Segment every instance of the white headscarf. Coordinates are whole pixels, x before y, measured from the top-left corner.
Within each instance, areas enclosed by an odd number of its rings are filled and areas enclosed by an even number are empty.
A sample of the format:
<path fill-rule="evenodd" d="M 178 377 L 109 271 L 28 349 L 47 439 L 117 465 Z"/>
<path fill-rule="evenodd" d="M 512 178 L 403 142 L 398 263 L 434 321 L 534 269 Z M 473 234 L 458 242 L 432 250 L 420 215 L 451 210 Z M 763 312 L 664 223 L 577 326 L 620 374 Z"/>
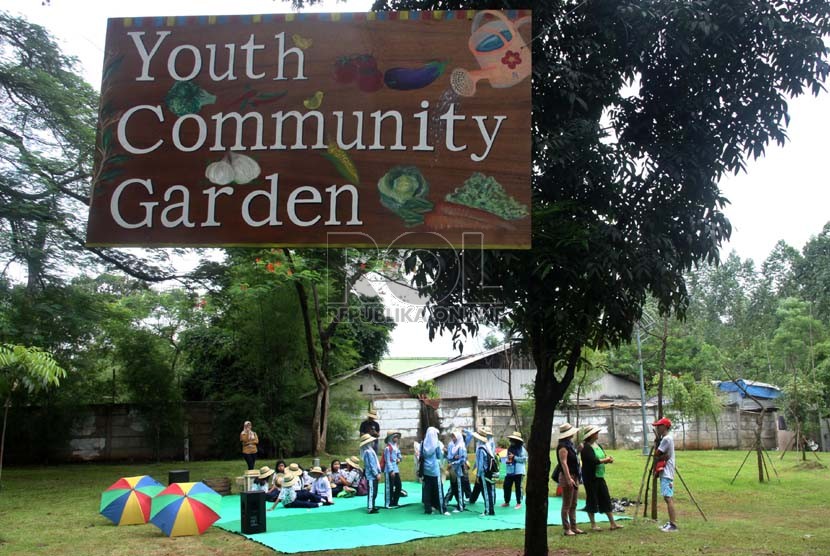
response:
<path fill-rule="evenodd" d="M 449 455 L 453 456 L 460 451 L 461 447 L 463 446 L 463 442 L 461 433 L 455 430 L 452 434 L 452 441 L 449 447 Z"/>
<path fill-rule="evenodd" d="M 425 438 L 422 445 L 422 454 L 429 454 L 434 453 L 439 445 L 438 434 L 438 430 L 434 427 L 429 427 L 426 432 Z"/>

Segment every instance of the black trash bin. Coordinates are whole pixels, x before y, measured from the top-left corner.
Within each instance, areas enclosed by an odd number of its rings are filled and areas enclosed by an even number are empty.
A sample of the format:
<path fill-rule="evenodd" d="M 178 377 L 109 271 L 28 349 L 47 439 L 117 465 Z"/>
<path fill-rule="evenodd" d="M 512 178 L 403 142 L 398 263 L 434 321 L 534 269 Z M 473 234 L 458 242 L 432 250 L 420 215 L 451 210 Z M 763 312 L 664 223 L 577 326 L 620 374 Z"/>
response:
<path fill-rule="evenodd" d="M 183 483 L 190 482 L 189 474 L 189 470 L 173 470 L 169 471 L 168 478 L 168 485 L 175 483 Z"/>
<path fill-rule="evenodd" d="M 244 534 L 254 534 L 266 532 L 266 519 L 265 502 L 266 504 L 265 492 L 261 491 L 245 491 L 240 494 L 241 512 L 241 532 Z"/>

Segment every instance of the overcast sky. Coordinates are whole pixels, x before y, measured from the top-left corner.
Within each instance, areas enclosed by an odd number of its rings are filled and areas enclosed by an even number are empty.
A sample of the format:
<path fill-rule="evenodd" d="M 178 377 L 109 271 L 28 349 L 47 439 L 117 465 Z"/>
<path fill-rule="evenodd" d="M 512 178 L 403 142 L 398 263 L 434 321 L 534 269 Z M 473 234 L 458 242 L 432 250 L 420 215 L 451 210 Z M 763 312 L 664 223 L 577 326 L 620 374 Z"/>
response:
<path fill-rule="evenodd" d="M 748 173 L 727 178 L 720 184 L 724 195 L 732 202 L 725 211 L 733 226 L 732 240 L 723 248 L 723 258 L 733 249 L 743 258 L 753 258 L 759 265 L 780 239 L 801 250 L 808 238 L 819 233 L 826 222 L 830 221 L 830 189 L 828 185 L 828 143 L 826 136 L 830 127 L 830 98 L 826 93 L 817 98 L 808 95 L 790 102 L 789 143 L 783 148 L 771 146 L 763 158 L 748 165 Z M 85 79 L 99 88 L 107 18 L 176 15 L 212 15 L 246 13 L 272 13 L 289 11 L 289 3 L 273 0 L 243 0 L 234 2 L 211 0 L 177 0 L 107 1 L 53 0 L 45 7 L 40 0 L 0 0 L 0 8 L 46 27 L 59 41 L 65 53 L 78 57 L 82 63 Z M 422 324 L 411 323 L 398 326 L 389 350 L 392 356 L 413 356 L 450 355 L 451 349 L 448 339 L 429 344 Z M 308 11 L 367 11 L 371 0 L 336 2 L 329 1 Z M 481 337 L 469 343 L 465 351 L 477 351 L 482 343 Z"/>

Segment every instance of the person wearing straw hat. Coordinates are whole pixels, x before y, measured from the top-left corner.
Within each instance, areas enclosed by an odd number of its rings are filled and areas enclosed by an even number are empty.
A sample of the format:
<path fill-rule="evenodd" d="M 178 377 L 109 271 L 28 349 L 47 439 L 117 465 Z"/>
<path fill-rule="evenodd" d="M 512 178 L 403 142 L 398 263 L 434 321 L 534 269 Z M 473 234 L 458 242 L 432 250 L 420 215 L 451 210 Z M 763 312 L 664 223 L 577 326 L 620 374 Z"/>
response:
<path fill-rule="evenodd" d="M 368 434 L 372 435 L 375 439 L 373 447 L 376 452 L 378 447 L 378 439 L 380 436 L 380 426 L 378 420 L 378 414 L 373 408 L 367 412 L 365 420 L 361 424 L 359 428 L 359 434 L 363 435 Z"/>
<path fill-rule="evenodd" d="M 325 472 L 320 466 L 313 466 L 308 472 L 309 475 L 313 480 L 310 493 L 320 498 L 324 505 L 333 505 L 333 496 L 331 484 Z"/>
<path fill-rule="evenodd" d="M 360 439 L 360 446 L 361 454 L 364 466 L 364 475 L 367 481 L 368 490 L 367 495 L 367 513 L 372 514 L 378 513 L 378 509 L 375 504 L 376 502 L 378 477 L 380 474 L 380 468 L 378 458 L 374 448 L 375 437 L 368 433 L 362 435 Z"/>
<path fill-rule="evenodd" d="M 476 461 L 476 479 L 477 487 L 481 492 L 484 505 L 484 510 L 481 516 L 495 515 L 494 507 L 495 503 L 495 479 L 490 471 L 491 463 L 495 456 L 490 447 L 487 437 L 483 435 L 479 430 L 471 434 L 476 441 L 475 459 Z"/>
<path fill-rule="evenodd" d="M 582 465 L 582 474 L 586 497 L 586 508 L 591 524 L 591 530 L 596 531 L 602 530 L 595 522 L 595 513 L 605 513 L 608 519 L 612 531 L 623 527 L 616 523 L 612 512 L 612 504 L 608 488 L 605 479 L 605 466 L 614 462 L 614 458 L 606 454 L 598 442 L 598 438 L 601 428 L 592 424 L 583 431 L 583 446 L 580 453 Z"/>
<path fill-rule="evenodd" d="M 438 437 L 438 429 L 434 427 L 428 427 L 424 439 L 421 445 L 421 451 L 418 475 L 423 479 L 422 494 L 422 500 L 425 514 L 432 514 L 435 508 L 442 514 L 450 515 L 444 508 L 443 482 L 441 478 L 440 463 L 443 457 L 443 450 Z"/>
<path fill-rule="evenodd" d="M 452 513 L 464 512 L 465 508 L 463 480 L 466 476 L 467 452 L 462 433 L 457 430 L 452 432 L 452 439 L 448 446 L 447 455 L 447 459 L 450 465 L 450 491 L 444 501 L 445 509 L 454 496 L 458 507 Z"/>
<path fill-rule="evenodd" d="M 521 509 L 522 505 L 522 482 L 525 470 L 528 454 L 523 444 L 523 439 L 521 433 L 517 431 L 509 435 L 508 439 L 510 443 L 507 454 L 505 479 L 503 487 L 504 497 L 504 502 L 501 507 L 509 507 L 511 498 L 511 489 L 515 484 L 516 500 L 516 504 L 515 509 Z"/>
<path fill-rule="evenodd" d="M 338 497 L 351 497 L 355 495 L 361 479 L 362 477 L 362 468 L 358 460 L 353 455 L 341 462 L 342 470 L 341 474 L 345 479 L 342 490 L 338 495 Z"/>
<path fill-rule="evenodd" d="M 319 507 L 323 505 L 322 501 L 314 502 L 310 500 L 305 500 L 300 498 L 300 493 L 305 491 L 298 491 L 293 488 L 298 480 L 298 477 L 290 473 L 286 473 L 283 478 L 283 486 L 277 499 L 268 511 L 274 510 L 280 502 L 285 508 L 305 508 L 309 509 Z"/>
<path fill-rule="evenodd" d="M 661 493 L 666 503 L 669 516 L 669 521 L 659 529 L 664 532 L 674 532 L 678 531 L 675 508 L 673 500 L 673 482 L 675 471 L 675 452 L 673 439 L 669 432 L 672 426 L 671 420 L 664 417 L 651 424 L 655 429 L 656 436 L 659 440 L 659 444 L 655 452 L 655 473 L 659 474 Z"/>
<path fill-rule="evenodd" d="M 562 490 L 562 501 L 561 518 L 565 536 L 570 536 L 586 533 L 577 527 L 576 520 L 576 510 L 578 491 L 580 480 L 580 469 L 576 451 L 573 441 L 579 430 L 568 423 L 563 423 L 559 429 L 559 438 L 557 448 L 557 467 L 554 473 L 554 480 L 558 479 L 558 483 Z"/>
<path fill-rule="evenodd" d="M 490 428 L 486 426 L 481 426 L 476 431 L 479 435 L 486 438 L 486 442 L 489 448 L 489 453 L 495 456 L 496 452 L 496 447 L 493 434 Z M 476 481 L 471 493 L 468 494 L 469 503 L 473 504 L 477 501 L 478 497 L 482 492 L 482 484 Z M 472 431 L 465 430 L 465 434 L 469 434 L 469 438 L 472 439 L 474 435 Z"/>
<path fill-rule="evenodd" d="M 297 491 L 302 489 L 303 485 L 302 476 L 302 470 L 298 464 L 292 461 L 286 469 L 285 473 L 293 476 L 297 478 L 297 481 L 292 484 L 292 488 Z"/>
<path fill-rule="evenodd" d="M 279 488 L 272 482 L 276 472 L 268 466 L 264 466 L 260 468 L 258 477 L 254 482 L 254 490 L 265 492 L 266 501 L 271 502 L 275 501 L 279 494 Z"/>
<path fill-rule="evenodd" d="M 388 508 L 394 508 L 399 507 L 399 499 L 401 495 L 402 485 L 400 475 L 399 465 L 402 460 L 402 456 L 398 444 L 401 434 L 397 431 L 390 431 L 386 433 L 385 442 L 385 446 L 383 454 L 383 468 L 385 480 L 385 506 Z"/>

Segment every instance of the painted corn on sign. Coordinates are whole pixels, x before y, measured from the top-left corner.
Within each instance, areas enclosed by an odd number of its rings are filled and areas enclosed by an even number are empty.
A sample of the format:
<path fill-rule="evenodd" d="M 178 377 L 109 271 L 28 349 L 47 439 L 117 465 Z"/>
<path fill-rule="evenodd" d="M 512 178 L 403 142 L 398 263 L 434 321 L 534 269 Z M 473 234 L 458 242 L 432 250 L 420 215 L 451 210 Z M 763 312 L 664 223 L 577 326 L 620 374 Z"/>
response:
<path fill-rule="evenodd" d="M 95 167 L 87 241 L 90 246 L 227 246 L 231 245 L 409 247 L 530 247 L 531 85 L 530 11 L 449 11 L 334 14 L 293 14 L 109 19 L 107 33 Z"/>

